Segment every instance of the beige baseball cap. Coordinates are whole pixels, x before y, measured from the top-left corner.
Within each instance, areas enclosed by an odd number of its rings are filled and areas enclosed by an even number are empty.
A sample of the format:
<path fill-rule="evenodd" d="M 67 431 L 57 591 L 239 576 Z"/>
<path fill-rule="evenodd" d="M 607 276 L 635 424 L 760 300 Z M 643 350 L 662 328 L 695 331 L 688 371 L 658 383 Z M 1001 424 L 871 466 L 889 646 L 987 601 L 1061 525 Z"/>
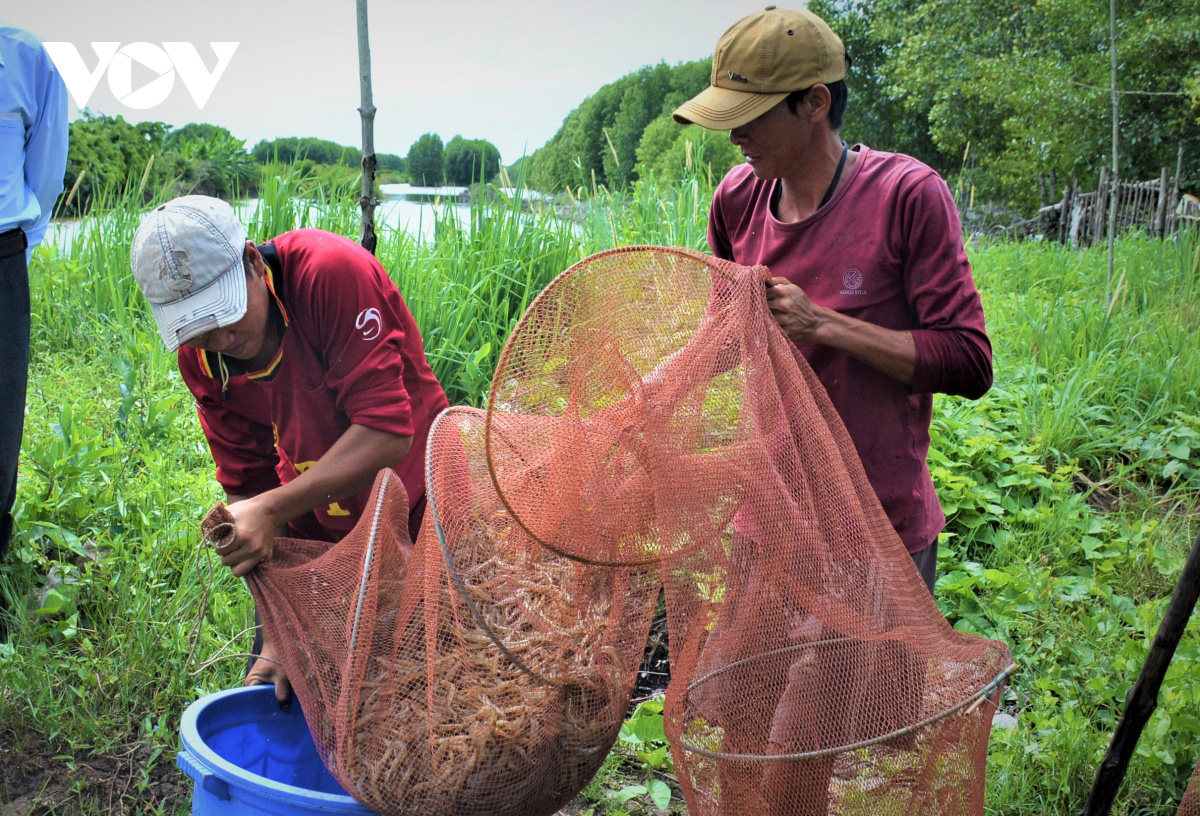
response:
<path fill-rule="evenodd" d="M 714 53 L 710 86 L 674 111 L 673 118 L 681 124 L 696 124 L 712 130 L 731 130 L 749 122 L 776 105 L 792 92 L 806 89 L 818 83 L 831 83 L 845 78 L 847 63 L 843 42 L 821 18 L 806 10 L 781 9 L 771 5 L 764 11 L 743 18 L 728 29 L 718 42 Z"/>

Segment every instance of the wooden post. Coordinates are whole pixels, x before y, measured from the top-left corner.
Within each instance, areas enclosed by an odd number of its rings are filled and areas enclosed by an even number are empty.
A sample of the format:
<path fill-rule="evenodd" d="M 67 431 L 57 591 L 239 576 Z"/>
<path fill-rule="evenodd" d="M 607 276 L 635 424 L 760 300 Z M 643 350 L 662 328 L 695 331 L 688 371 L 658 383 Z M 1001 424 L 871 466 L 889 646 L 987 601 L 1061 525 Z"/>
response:
<path fill-rule="evenodd" d="M 1165 166 L 1161 170 L 1157 207 L 1155 215 L 1153 234 L 1160 239 L 1165 237 L 1167 197 L 1168 197 L 1168 181 L 1169 177 L 1168 170 Z"/>
<path fill-rule="evenodd" d="M 1137 680 L 1127 694 L 1125 709 L 1114 733 L 1110 747 L 1100 766 L 1082 816 L 1107 816 L 1124 777 L 1142 730 L 1156 708 L 1160 688 L 1178 643 L 1183 634 L 1200 594 L 1200 534 L 1194 543 Z"/>
<path fill-rule="evenodd" d="M 1046 238 L 1047 228 L 1050 222 L 1050 214 L 1047 208 L 1049 204 L 1048 197 L 1045 174 L 1040 172 L 1038 173 L 1038 182 L 1040 202 L 1039 209 L 1036 218 L 1036 232 Z"/>
<path fill-rule="evenodd" d="M 1088 245 L 1098 244 L 1103 240 L 1105 217 L 1107 213 L 1106 203 L 1107 205 L 1109 182 L 1109 171 L 1108 167 L 1102 167 L 1092 213 L 1091 234 Z"/>
<path fill-rule="evenodd" d="M 374 209 L 375 205 L 374 188 L 375 173 L 377 161 L 373 145 L 373 122 L 376 111 L 372 94 L 368 27 L 368 0 L 356 0 L 360 87 L 361 94 L 359 110 L 362 122 L 362 184 L 360 202 L 362 213 L 362 230 L 360 240 L 362 246 L 374 255 L 377 239 L 374 226 Z"/>
<path fill-rule="evenodd" d="M 1070 188 L 1070 209 L 1068 229 L 1068 244 L 1073 248 L 1080 246 L 1080 232 L 1083 227 L 1083 214 L 1081 206 L 1078 200 L 1078 178 L 1073 176 Z M 1075 217 L 1078 211 L 1079 217 Z"/>
<path fill-rule="evenodd" d="M 1168 209 L 1166 234 L 1173 234 L 1179 229 L 1179 219 L 1176 214 L 1176 210 L 1179 201 L 1180 185 L 1182 169 L 1183 147 L 1182 143 L 1178 147 L 1176 171 L 1168 200 Z"/>
<path fill-rule="evenodd" d="M 1058 239 L 1059 243 L 1068 244 L 1070 237 L 1070 228 L 1072 204 L 1072 187 L 1068 184 L 1064 189 L 1064 194 L 1060 206 Z"/>

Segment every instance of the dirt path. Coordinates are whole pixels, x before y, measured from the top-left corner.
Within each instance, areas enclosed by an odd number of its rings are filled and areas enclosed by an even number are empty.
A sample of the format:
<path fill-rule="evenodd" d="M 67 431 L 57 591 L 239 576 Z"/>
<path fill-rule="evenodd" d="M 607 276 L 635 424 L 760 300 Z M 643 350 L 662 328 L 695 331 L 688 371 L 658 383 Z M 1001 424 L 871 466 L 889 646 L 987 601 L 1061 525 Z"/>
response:
<path fill-rule="evenodd" d="M 190 812 L 191 783 L 174 765 L 174 751 L 155 752 L 144 746 L 136 746 L 115 755 L 71 755 L 58 752 L 40 741 L 14 747 L 9 734 L 0 736 L 0 816 L 94 816 L 98 814 L 185 814 Z"/>

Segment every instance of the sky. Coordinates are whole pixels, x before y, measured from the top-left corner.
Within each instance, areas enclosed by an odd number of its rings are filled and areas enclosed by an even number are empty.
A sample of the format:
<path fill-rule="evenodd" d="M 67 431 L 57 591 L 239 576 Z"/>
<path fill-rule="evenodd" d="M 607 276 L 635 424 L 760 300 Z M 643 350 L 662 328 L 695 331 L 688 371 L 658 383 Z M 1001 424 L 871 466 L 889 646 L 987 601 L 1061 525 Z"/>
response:
<path fill-rule="evenodd" d="M 439 2 L 369 0 L 369 17 L 376 151 L 404 155 L 420 134 L 434 131 L 447 143 L 455 135 L 492 141 L 508 164 L 542 145 L 553 136 L 569 112 L 600 87 L 648 64 L 685 62 L 709 56 L 722 33 L 738 19 L 763 7 L 761 0 L 443 0 Z M 0 23 L 26 29 L 47 42 L 72 43 L 86 69 L 94 72 L 100 63 L 91 42 L 120 42 L 120 49 L 87 100 L 88 109 L 131 121 L 158 120 L 176 127 L 197 121 L 223 125 L 250 147 L 260 140 L 288 136 L 312 136 L 354 146 L 362 145 L 355 0 L 150 0 L 29 0 L 4 3 Z M 163 70 L 164 42 L 191 43 L 210 73 L 219 63 L 211 42 L 239 42 L 202 110 L 170 62 Z M 163 79 L 154 87 L 171 90 L 153 107 L 138 110 L 120 102 L 110 86 L 114 79 L 122 99 L 174 70 L 174 79 Z M 121 87 L 119 62 L 132 82 L 127 91 Z M 157 70 L 143 63 L 158 51 Z M 71 99 L 71 117 L 77 118 L 79 106 Z"/>

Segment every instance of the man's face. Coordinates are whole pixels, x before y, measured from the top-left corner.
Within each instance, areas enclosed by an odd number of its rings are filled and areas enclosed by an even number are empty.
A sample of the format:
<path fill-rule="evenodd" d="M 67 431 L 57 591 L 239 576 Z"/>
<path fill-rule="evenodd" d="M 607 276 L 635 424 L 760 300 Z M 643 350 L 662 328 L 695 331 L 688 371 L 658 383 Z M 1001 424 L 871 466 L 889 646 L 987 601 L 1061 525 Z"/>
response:
<path fill-rule="evenodd" d="M 785 101 L 781 101 L 765 113 L 748 123 L 730 131 L 729 137 L 732 144 L 738 147 L 755 174 L 759 179 L 771 179 L 786 176 L 795 168 L 806 147 L 813 124 L 806 118 L 803 103 L 797 109 L 797 113 L 792 113 Z"/>
<path fill-rule="evenodd" d="M 185 345 L 198 349 L 217 352 L 239 360 L 252 360 L 261 352 L 267 339 L 270 312 L 269 303 L 270 296 L 265 279 L 265 267 L 261 257 L 252 243 L 248 242 L 244 257 L 247 291 L 247 310 L 242 319 L 228 326 L 217 328 L 189 340 Z"/>

